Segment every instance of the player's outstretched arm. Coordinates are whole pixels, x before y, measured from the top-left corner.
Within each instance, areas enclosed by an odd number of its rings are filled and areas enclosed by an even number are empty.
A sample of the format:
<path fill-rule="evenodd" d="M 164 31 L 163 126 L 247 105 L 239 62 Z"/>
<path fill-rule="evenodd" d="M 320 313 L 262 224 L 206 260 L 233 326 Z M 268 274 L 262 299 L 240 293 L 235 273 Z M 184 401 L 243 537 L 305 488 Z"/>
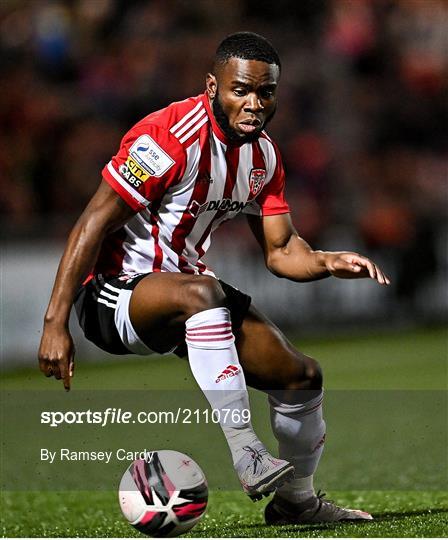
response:
<path fill-rule="evenodd" d="M 348 279 L 359 278 L 371 278 L 384 285 L 390 284 L 389 280 L 380 267 L 368 258 L 353 252 L 337 252 L 315 251 L 300 237 L 292 224 L 289 213 L 262 217 L 248 216 L 251 229 L 263 250 L 267 267 L 275 275 L 295 281 L 303 282 L 317 280 L 331 276 Z"/>
<path fill-rule="evenodd" d="M 69 331 L 69 318 L 75 294 L 82 282 L 93 267 L 97 259 L 102 242 L 106 235 L 126 223 L 134 213 L 105 181 L 102 181 L 97 191 L 80 217 L 71 232 L 58 269 L 49 305 L 45 314 L 43 332 L 38 355 L 40 370 L 48 377 L 53 376 L 57 379 L 63 379 L 63 383 L 66 390 L 70 390 L 70 380 L 73 375 L 74 365 L 74 347 L 72 338 Z"/>

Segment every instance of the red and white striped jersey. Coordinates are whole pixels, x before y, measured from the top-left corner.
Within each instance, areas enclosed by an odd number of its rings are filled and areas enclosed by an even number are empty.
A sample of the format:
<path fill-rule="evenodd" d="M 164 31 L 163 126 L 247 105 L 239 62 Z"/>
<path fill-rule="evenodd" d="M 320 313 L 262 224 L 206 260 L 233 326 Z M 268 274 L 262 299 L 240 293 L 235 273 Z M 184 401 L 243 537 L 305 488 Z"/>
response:
<path fill-rule="evenodd" d="M 94 272 L 106 275 L 131 275 L 158 271 L 213 274 L 201 260 L 210 245 L 212 233 L 220 224 L 242 212 L 269 215 L 288 213 L 289 209 L 284 197 L 284 173 L 280 155 L 273 141 L 263 132 L 256 142 L 240 144 L 229 143 L 216 121 L 205 94 L 175 103 L 142 119 L 122 139 L 119 151 L 103 169 L 103 177 L 137 214 L 125 226 L 108 237 L 103 244 Z"/>

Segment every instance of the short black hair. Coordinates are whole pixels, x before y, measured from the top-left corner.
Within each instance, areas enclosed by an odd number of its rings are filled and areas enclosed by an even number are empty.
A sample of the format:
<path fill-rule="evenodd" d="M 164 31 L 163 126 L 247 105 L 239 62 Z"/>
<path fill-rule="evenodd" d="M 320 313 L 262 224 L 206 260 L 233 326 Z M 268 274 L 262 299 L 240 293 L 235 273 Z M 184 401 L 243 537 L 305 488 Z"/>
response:
<path fill-rule="evenodd" d="M 281 71 L 281 63 L 278 53 L 269 41 L 261 35 L 251 32 L 246 31 L 234 33 L 228 36 L 221 42 L 216 51 L 214 61 L 214 65 L 220 64 L 224 64 L 232 58 L 238 58 L 246 60 L 256 60 L 265 62 L 269 64 L 276 64 Z"/>

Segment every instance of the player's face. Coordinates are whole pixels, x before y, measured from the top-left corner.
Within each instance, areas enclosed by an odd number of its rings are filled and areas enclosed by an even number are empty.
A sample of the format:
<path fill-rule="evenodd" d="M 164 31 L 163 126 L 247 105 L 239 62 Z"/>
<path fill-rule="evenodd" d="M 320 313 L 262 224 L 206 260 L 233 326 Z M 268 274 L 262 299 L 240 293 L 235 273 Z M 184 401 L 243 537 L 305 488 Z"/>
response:
<path fill-rule="evenodd" d="M 277 65 L 255 60 L 245 60 L 237 58 L 231 58 L 228 62 L 218 67 L 215 75 L 207 74 L 207 92 L 212 102 L 213 112 L 218 123 L 230 140 L 241 142 L 248 142 L 256 139 L 274 114 L 277 102 L 276 93 L 280 73 Z"/>

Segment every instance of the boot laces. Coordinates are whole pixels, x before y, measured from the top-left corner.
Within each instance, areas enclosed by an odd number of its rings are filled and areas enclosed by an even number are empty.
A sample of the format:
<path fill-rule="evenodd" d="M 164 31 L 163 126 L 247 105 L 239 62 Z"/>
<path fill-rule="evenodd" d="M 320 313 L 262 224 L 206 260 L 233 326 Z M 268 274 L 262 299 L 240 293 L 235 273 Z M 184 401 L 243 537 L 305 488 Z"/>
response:
<path fill-rule="evenodd" d="M 339 514 L 340 513 L 345 511 L 345 509 L 341 508 L 337 505 L 336 505 L 334 501 L 329 499 L 326 499 L 326 493 L 323 492 L 319 489 L 317 493 L 316 492 L 316 496 L 318 500 L 318 506 L 316 512 L 313 514 L 315 515 L 319 512 L 322 507 L 329 509 L 331 508 L 334 511 Z"/>
<path fill-rule="evenodd" d="M 326 493 L 323 492 L 319 489 L 317 493 L 316 492 L 316 497 L 321 500 L 325 498 L 326 497 Z"/>
<path fill-rule="evenodd" d="M 246 446 L 242 449 L 251 453 L 251 458 L 253 459 L 253 463 L 248 467 L 253 466 L 253 474 L 257 474 L 257 468 L 262 464 L 264 456 L 269 453 L 268 452 L 265 448 L 263 448 L 259 450 L 253 448 L 249 446 Z"/>

